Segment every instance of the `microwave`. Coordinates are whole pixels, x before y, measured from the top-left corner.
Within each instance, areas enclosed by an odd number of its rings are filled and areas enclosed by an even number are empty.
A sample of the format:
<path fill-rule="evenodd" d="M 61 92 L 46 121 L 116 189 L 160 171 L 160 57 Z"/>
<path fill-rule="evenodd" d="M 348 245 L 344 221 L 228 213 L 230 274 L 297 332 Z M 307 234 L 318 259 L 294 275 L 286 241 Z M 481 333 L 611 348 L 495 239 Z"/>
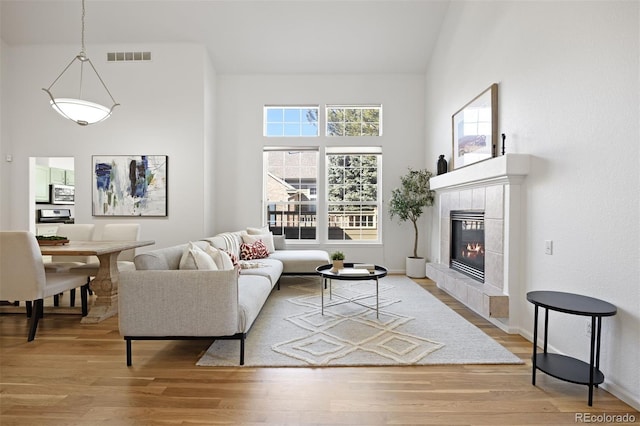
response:
<path fill-rule="evenodd" d="M 50 204 L 74 204 L 74 186 L 63 185 L 57 184 L 50 184 Z"/>

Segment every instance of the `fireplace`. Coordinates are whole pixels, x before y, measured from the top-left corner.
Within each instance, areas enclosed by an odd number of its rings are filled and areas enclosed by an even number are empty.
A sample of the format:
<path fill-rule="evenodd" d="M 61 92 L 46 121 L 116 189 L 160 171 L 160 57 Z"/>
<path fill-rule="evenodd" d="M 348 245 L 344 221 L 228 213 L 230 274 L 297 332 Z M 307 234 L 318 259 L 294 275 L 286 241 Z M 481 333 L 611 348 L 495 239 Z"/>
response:
<path fill-rule="evenodd" d="M 450 267 L 480 282 L 484 283 L 485 277 L 485 238 L 484 211 L 474 210 L 450 211 L 451 231 L 451 238 Z"/>

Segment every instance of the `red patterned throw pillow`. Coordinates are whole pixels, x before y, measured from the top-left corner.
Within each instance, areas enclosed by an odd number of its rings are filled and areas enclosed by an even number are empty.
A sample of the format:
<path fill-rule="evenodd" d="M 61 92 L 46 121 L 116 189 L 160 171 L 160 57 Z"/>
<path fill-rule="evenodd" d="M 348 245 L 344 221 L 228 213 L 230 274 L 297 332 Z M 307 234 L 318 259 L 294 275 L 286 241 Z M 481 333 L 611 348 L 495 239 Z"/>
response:
<path fill-rule="evenodd" d="M 269 254 L 266 246 L 262 240 L 256 240 L 253 244 L 242 243 L 240 252 L 242 260 L 249 260 L 267 258 Z"/>

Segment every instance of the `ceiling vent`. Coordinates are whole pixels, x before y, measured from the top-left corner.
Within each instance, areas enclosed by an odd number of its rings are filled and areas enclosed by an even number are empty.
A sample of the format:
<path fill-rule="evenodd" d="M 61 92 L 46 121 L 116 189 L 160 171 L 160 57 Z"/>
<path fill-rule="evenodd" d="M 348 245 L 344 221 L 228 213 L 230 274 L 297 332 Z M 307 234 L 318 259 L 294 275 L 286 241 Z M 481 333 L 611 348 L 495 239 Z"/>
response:
<path fill-rule="evenodd" d="M 110 62 L 133 61 L 151 61 L 151 52 L 107 52 L 107 61 Z"/>

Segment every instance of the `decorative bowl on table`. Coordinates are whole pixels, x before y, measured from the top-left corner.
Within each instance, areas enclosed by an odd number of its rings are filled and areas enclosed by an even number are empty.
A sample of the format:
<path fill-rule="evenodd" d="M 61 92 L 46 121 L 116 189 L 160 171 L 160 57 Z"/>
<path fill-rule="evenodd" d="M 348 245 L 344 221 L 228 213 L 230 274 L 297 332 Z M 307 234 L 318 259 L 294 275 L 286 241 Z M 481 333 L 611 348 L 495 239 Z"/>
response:
<path fill-rule="evenodd" d="M 40 236 L 36 236 L 39 245 L 43 246 L 46 245 L 63 245 L 69 243 L 69 241 L 67 237 L 59 236 Z"/>

